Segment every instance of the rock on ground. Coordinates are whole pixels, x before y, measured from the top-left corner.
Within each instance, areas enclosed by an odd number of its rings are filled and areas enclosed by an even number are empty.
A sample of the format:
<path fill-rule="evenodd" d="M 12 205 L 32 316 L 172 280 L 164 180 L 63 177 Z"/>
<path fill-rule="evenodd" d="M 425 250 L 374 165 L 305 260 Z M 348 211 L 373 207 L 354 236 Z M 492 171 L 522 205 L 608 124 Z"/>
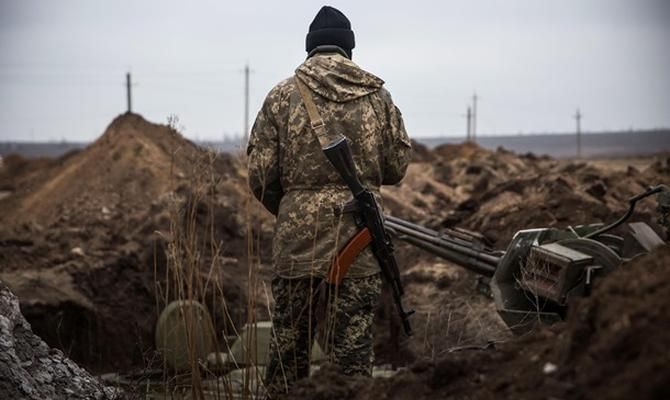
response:
<path fill-rule="evenodd" d="M 21 313 L 18 299 L 7 287 L 4 283 L 0 282 L 0 399 L 118 399 L 123 397 L 116 389 L 104 386 L 85 370 L 81 368 L 68 358 L 59 350 L 51 348 L 32 332 L 30 325 Z"/>

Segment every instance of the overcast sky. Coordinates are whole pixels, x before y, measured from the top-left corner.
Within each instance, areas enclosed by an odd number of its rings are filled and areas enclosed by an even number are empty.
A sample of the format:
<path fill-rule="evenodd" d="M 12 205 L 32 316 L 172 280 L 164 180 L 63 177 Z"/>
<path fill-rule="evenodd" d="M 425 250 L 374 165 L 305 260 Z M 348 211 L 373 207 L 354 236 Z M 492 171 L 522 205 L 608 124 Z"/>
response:
<path fill-rule="evenodd" d="M 670 127 L 670 0 L 591 0 L 343 1 L 328 2 L 348 15 L 356 35 L 355 62 L 383 79 L 403 113 L 410 136 L 465 135 L 465 110 L 474 91 L 480 96 L 478 128 L 479 134 L 506 134 L 574 131 L 576 107 L 582 108 L 584 130 Z M 251 117 L 252 121 L 266 93 L 280 80 L 290 76 L 305 56 L 304 42 L 309 23 L 322 4 L 314 1 L 184 1 L 0 0 L 0 140 L 94 140 L 114 117 L 125 110 L 124 73 L 130 69 L 134 80 L 134 109 L 152 121 L 165 122 L 170 114 L 178 115 L 188 138 L 216 139 L 241 133 L 243 126 L 243 67 L 247 61 L 251 66 Z"/>

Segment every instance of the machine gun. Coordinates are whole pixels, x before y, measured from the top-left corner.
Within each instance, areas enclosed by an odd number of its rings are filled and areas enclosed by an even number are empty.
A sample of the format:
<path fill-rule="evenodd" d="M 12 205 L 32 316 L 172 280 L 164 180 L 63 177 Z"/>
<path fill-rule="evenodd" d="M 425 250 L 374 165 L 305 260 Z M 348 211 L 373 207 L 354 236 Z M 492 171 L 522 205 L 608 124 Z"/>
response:
<path fill-rule="evenodd" d="M 638 201 L 656 194 L 660 217 L 658 222 L 670 232 L 670 188 L 665 185 L 657 185 L 630 199 L 628 211 L 614 223 L 604 226 L 600 224 L 583 225 L 564 229 L 551 228 L 529 229 L 517 232 L 504 251 L 493 251 L 482 235 L 461 229 L 451 229 L 440 232 L 391 216 L 384 217 L 387 231 L 397 238 L 488 278 L 492 295 L 499 315 L 514 333 L 523 333 L 529 331 L 539 322 L 552 323 L 564 318 L 569 298 L 589 294 L 594 277 L 609 273 L 624 263 L 665 243 L 646 222 L 629 223 L 623 234 L 616 235 L 609 232 L 628 220 L 632 214 Z"/>

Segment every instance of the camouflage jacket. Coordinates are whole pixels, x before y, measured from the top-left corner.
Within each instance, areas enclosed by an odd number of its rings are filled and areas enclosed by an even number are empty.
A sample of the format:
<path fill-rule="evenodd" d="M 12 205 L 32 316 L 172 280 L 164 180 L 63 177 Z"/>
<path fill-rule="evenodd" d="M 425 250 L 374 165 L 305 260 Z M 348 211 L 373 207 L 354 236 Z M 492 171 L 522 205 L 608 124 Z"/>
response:
<path fill-rule="evenodd" d="M 295 82 L 295 76 L 281 82 L 269 92 L 253 126 L 247 149 L 250 189 L 270 212 L 277 215 L 273 245 L 275 272 L 282 277 L 324 276 L 333 257 L 357 231 L 352 215 L 335 216 L 334 207 L 351 199 L 351 193 L 324 155 L 310 124 L 307 112 Z M 309 58 L 297 68 L 296 75 L 311 90 L 314 101 L 325 123 L 329 136 L 340 134 L 348 137 L 361 181 L 377 194 L 381 185 L 396 184 L 403 178 L 411 155 L 411 147 L 400 113 L 379 78 L 363 70 L 350 60 L 336 53 L 319 53 Z M 356 258 L 348 273 L 348 277 L 370 276 L 380 270 L 369 247 Z"/>

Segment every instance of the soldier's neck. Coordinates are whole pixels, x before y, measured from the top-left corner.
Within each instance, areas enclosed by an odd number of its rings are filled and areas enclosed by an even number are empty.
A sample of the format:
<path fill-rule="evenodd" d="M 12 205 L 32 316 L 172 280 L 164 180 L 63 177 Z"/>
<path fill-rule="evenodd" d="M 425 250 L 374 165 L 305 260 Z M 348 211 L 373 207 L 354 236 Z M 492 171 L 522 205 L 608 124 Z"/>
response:
<path fill-rule="evenodd" d="M 322 53 L 336 53 L 340 54 L 345 57 L 351 59 L 345 50 L 338 46 L 334 45 L 322 45 L 316 47 L 308 53 L 307 59 L 317 54 Z"/>

